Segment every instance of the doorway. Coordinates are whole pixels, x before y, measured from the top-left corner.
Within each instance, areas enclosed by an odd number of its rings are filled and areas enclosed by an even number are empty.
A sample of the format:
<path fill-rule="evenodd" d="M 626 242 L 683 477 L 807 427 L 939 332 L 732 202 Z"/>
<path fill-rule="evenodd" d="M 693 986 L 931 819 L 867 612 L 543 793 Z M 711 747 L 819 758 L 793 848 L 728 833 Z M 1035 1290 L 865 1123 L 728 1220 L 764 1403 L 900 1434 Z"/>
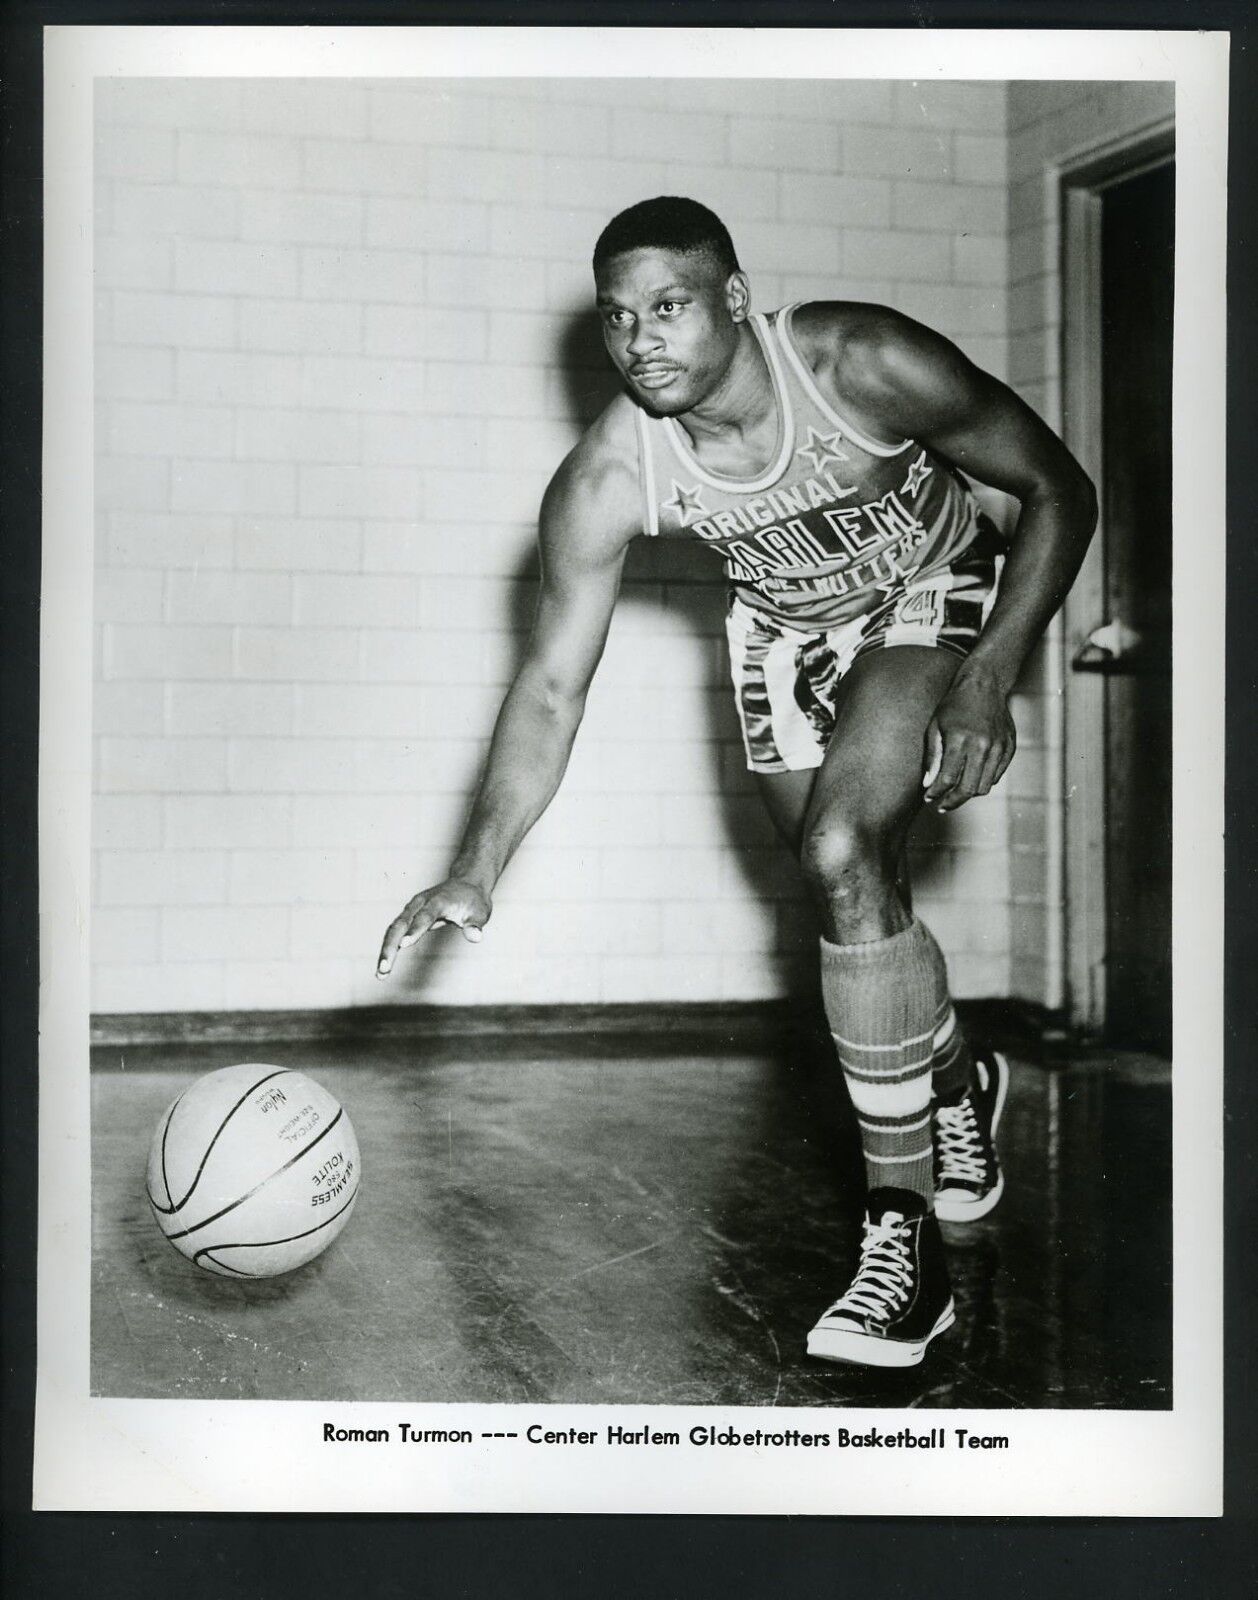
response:
<path fill-rule="evenodd" d="M 1113 1044 L 1171 1054 L 1171 399 L 1174 275 L 1174 158 L 1169 133 L 1065 177 L 1065 436 L 1097 482 L 1100 504 L 1099 532 L 1067 608 L 1066 725 L 1069 967 L 1073 1019 Z"/>

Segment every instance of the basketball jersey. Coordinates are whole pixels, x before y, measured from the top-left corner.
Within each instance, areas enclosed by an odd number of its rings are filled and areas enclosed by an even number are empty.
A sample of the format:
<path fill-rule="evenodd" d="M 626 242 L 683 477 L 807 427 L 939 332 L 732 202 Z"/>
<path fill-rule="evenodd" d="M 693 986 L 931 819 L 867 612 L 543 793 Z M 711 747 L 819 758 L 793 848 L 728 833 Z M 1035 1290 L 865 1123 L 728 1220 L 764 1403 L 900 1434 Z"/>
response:
<path fill-rule="evenodd" d="M 637 422 L 645 533 L 697 537 L 721 557 L 734 595 L 753 609 L 806 632 L 829 628 L 876 608 L 915 576 L 943 567 L 970 544 L 977 531 L 978 505 L 964 480 L 948 462 L 914 439 L 890 445 L 873 440 L 841 416 L 820 391 L 792 336 L 792 305 L 768 317 L 753 313 L 749 321 L 772 376 L 779 424 L 777 447 L 769 464 L 752 479 L 717 474 L 700 464 L 679 421 L 653 417 L 638 407 Z"/>

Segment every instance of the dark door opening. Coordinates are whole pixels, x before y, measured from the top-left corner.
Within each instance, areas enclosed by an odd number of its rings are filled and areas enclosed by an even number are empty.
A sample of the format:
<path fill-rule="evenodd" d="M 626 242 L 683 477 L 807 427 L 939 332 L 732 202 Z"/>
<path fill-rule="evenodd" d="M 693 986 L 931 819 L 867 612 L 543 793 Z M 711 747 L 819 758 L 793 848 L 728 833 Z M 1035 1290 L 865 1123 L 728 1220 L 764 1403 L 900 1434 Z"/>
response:
<path fill-rule="evenodd" d="M 1106 645 L 1105 705 L 1106 1036 L 1112 1043 L 1170 1054 L 1171 1038 L 1171 512 L 1171 400 L 1174 258 L 1174 164 L 1170 161 L 1101 190 L 1102 460 Z"/>

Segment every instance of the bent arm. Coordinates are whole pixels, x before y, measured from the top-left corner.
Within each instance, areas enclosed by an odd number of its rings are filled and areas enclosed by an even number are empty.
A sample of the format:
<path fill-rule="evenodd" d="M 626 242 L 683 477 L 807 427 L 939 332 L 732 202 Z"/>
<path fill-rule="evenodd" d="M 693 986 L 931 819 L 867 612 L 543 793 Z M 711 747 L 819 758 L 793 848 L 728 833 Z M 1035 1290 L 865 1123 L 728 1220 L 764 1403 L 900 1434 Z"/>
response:
<path fill-rule="evenodd" d="M 1062 442 L 1010 388 L 976 367 L 947 340 L 914 322 L 889 316 L 864 368 L 864 400 L 887 424 L 927 444 L 975 478 L 1016 498 L 1020 505 L 1010 551 L 995 604 L 981 636 L 958 674 L 963 679 L 986 673 L 1006 696 L 1011 693 L 1026 657 L 1069 591 L 1096 525 L 1096 496 L 1090 480 Z"/>
<path fill-rule="evenodd" d="M 984 628 L 935 713 L 927 733 L 923 780 L 927 801 L 945 812 L 989 791 L 1007 769 L 1017 745 L 1008 703 L 1024 661 L 1069 591 L 1096 525 L 1096 496 L 1091 482 L 1064 445 L 1012 390 L 971 364 L 952 343 L 909 319 L 887 312 L 878 314 L 839 352 L 844 390 L 855 394 L 865 414 L 904 436 L 919 439 L 977 479 L 1017 498 L 1019 513 L 997 597 Z"/>

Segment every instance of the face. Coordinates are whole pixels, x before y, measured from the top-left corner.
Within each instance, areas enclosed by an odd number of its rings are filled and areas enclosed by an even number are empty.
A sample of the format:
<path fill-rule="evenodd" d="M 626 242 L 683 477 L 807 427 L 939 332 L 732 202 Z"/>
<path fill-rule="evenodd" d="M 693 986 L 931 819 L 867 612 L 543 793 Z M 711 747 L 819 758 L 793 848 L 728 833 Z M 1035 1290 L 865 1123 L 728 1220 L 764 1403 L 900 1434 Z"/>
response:
<path fill-rule="evenodd" d="M 596 295 L 606 348 L 634 396 L 656 415 L 677 415 L 693 408 L 712 392 L 728 369 L 738 345 L 740 323 L 746 320 L 748 308 L 747 284 L 741 272 L 728 276 L 706 255 L 645 248 L 618 255 L 601 265 L 596 274 Z"/>

